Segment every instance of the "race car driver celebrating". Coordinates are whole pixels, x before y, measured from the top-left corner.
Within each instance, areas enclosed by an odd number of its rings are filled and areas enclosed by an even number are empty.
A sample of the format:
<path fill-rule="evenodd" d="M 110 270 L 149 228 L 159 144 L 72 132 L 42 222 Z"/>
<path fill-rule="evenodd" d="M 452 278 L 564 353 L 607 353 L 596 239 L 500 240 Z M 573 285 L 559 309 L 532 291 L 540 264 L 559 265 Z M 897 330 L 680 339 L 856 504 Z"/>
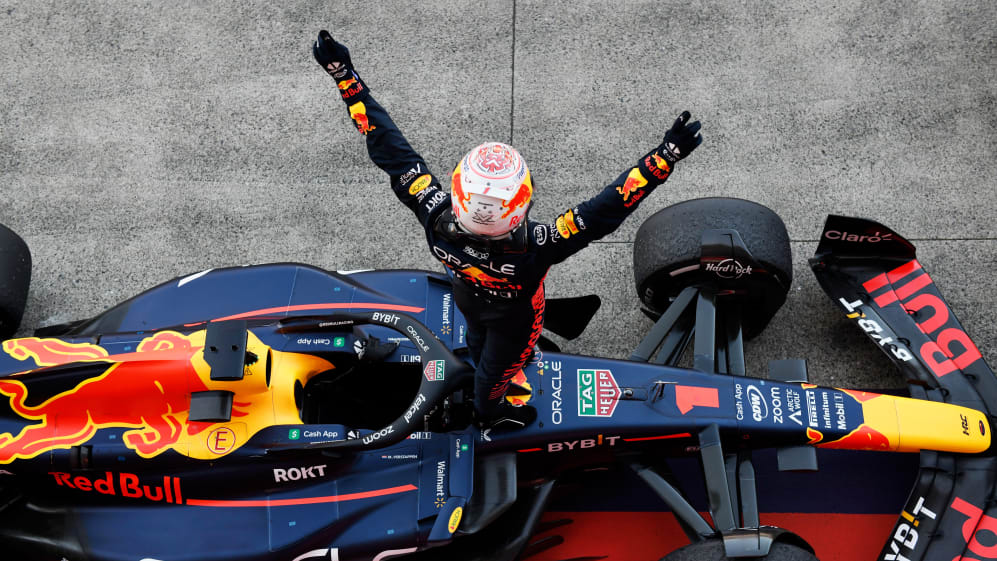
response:
<path fill-rule="evenodd" d="M 390 176 L 390 185 L 399 199 L 415 213 L 425 232 L 432 253 L 450 270 L 455 301 L 467 321 L 467 344 L 475 366 L 474 409 L 480 425 L 512 429 L 530 424 L 537 417 L 534 408 L 513 406 L 503 399 L 511 381 L 529 359 L 542 331 L 545 304 L 544 279 L 551 265 L 561 262 L 593 241 L 612 233 L 649 193 L 666 180 L 679 160 L 689 155 L 701 142 L 699 121 L 689 123 L 690 112 L 682 112 L 660 144 L 591 199 L 565 211 L 553 223 L 545 224 L 527 220 L 534 186 L 527 165 L 515 149 L 500 142 L 487 142 L 473 149 L 458 162 L 446 184 L 438 180 L 375 99 L 352 65 L 348 49 L 322 30 L 312 48 L 316 60 L 334 80 L 357 128 L 365 137 L 371 160 Z"/>

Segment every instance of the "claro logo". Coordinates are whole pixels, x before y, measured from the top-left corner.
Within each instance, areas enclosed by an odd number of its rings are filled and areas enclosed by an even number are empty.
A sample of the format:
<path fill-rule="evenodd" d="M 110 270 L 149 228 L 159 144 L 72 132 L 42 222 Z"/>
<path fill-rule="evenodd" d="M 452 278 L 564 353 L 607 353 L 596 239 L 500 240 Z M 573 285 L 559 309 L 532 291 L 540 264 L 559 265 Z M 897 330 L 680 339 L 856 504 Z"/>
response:
<path fill-rule="evenodd" d="M 838 240 L 850 242 L 867 243 L 878 243 L 882 241 L 888 241 L 892 239 L 892 233 L 887 233 L 883 234 L 877 231 L 873 234 L 857 234 L 834 230 L 825 231 L 825 238 L 832 240 Z"/>

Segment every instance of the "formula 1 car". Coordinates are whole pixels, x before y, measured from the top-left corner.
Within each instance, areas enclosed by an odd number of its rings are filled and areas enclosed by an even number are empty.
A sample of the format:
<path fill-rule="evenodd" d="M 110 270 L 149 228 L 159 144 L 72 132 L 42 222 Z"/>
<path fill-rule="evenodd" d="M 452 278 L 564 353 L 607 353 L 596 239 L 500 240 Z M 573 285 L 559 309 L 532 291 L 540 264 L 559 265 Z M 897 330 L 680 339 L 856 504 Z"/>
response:
<path fill-rule="evenodd" d="M 657 322 L 627 361 L 562 354 L 545 338 L 506 399 L 538 409 L 538 421 L 518 430 L 479 428 L 472 420 L 464 321 L 445 276 L 427 271 L 399 270 L 335 273 L 300 264 L 276 264 L 205 271 L 164 283 L 87 320 L 38 329 L 34 336 L 5 340 L 0 353 L 0 539 L 5 558 L 24 560 L 246 560 L 525 559 L 551 553 L 558 540 L 532 539 L 548 529 L 541 518 L 559 487 L 590 470 L 621 465 L 667 505 L 689 545 L 658 553 L 669 561 L 749 558 L 788 561 L 816 559 L 814 547 L 789 524 L 784 528 L 762 525 L 753 455 L 769 453 L 785 475 L 818 469 L 818 455 L 844 453 L 857 462 L 895 452 L 920 452 L 919 474 L 878 560 L 997 559 L 991 412 L 997 407 L 997 380 L 917 261 L 911 243 L 871 220 L 829 216 L 812 267 L 825 291 L 911 381 L 909 397 L 814 386 L 802 361 L 774 361 L 767 379 L 745 376 L 743 340 L 759 334 L 785 299 L 793 271 L 785 227 L 772 210 L 738 199 L 699 199 L 664 208 L 642 225 L 635 243 L 635 278 L 644 309 Z M 1 229 L 0 250 L 5 299 L 0 305 L 0 326 L 11 336 L 23 308 L 31 262 L 25 244 L 9 230 Z M 597 298 L 550 300 L 546 328 L 568 337 L 579 335 L 598 305 Z M 701 491 L 693 491 L 672 459 L 692 461 Z M 692 369 L 676 366 L 691 349 Z M 709 521 L 697 506 L 697 495 L 705 498 Z"/>

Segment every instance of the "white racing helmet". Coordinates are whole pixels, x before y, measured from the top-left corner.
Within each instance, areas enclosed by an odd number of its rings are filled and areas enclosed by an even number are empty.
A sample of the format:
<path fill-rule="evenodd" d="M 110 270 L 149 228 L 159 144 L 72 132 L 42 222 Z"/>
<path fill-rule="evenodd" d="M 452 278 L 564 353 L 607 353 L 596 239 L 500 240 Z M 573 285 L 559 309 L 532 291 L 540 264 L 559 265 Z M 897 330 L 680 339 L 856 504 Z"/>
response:
<path fill-rule="evenodd" d="M 489 141 L 473 149 L 462 159 L 453 172 L 451 189 L 453 213 L 460 226 L 471 234 L 487 238 L 501 238 L 524 223 L 529 209 L 533 191 L 531 173 L 517 150 L 503 143 Z"/>

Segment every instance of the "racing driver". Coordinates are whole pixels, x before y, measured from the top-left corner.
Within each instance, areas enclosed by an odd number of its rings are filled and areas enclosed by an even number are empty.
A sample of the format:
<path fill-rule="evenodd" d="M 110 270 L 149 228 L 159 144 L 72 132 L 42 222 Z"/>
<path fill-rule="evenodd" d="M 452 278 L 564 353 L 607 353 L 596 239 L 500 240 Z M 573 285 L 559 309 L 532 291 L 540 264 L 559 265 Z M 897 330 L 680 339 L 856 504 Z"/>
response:
<path fill-rule="evenodd" d="M 532 222 L 527 217 L 533 192 L 533 181 L 527 165 L 515 148 L 499 142 L 487 142 L 471 150 L 457 164 L 445 184 L 433 173 L 371 94 L 353 66 L 348 49 L 322 30 L 313 46 L 313 56 L 334 81 L 359 132 L 365 136 L 370 159 L 390 176 L 390 184 L 397 197 L 418 216 L 433 254 L 450 270 L 455 302 L 467 320 L 467 344 L 475 366 L 474 409 L 479 425 L 498 428 L 518 428 L 533 422 L 537 412 L 531 407 L 510 405 L 504 397 L 511 381 L 529 360 L 542 331 L 545 302 L 544 279 L 551 265 L 560 263 L 589 244 L 613 232 L 652 190 L 666 180 L 679 160 L 689 155 L 702 141 L 699 121 L 689 123 L 690 112 L 683 112 L 666 133 L 661 144 L 640 159 L 594 197 L 566 211 L 551 223 Z"/>

